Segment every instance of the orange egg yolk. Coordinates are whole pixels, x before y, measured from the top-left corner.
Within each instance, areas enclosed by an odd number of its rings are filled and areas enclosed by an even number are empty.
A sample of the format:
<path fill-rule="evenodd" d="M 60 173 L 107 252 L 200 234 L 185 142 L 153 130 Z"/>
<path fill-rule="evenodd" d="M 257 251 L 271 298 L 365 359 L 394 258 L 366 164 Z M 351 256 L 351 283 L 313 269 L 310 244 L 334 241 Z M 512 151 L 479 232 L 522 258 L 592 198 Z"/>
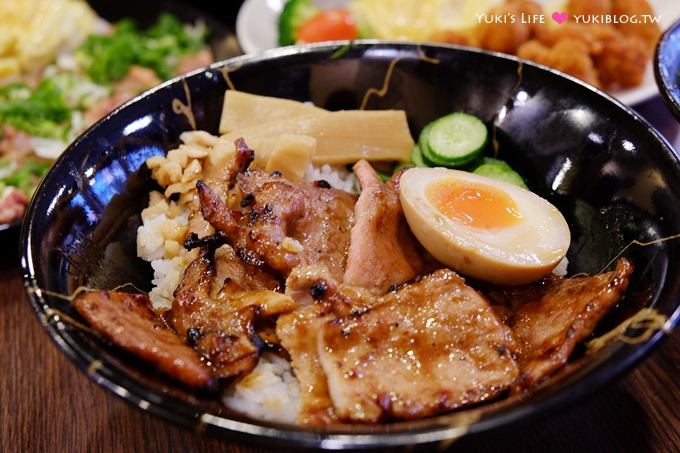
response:
<path fill-rule="evenodd" d="M 509 227 L 521 220 L 522 216 L 512 198 L 502 191 L 491 186 L 475 184 L 452 179 L 436 181 L 426 189 L 426 197 L 439 212 L 451 219 L 472 227 L 485 229 Z"/>

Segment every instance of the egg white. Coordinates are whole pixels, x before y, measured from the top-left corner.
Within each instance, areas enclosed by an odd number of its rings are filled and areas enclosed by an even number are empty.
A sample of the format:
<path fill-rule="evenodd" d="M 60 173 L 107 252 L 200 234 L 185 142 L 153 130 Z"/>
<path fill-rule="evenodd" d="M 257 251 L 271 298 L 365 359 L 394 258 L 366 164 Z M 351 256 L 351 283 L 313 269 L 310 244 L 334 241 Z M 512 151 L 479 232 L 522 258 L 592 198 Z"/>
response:
<path fill-rule="evenodd" d="M 400 200 L 408 224 L 415 236 L 428 251 L 439 261 L 455 270 L 472 277 L 495 284 L 514 285 L 528 283 L 549 274 L 565 256 L 571 240 L 569 228 L 566 221 L 558 209 L 546 200 L 529 191 L 508 183 L 462 171 L 440 168 L 412 168 L 403 173 L 400 182 Z M 504 193 L 514 201 L 522 219 L 511 226 L 485 229 L 471 226 L 445 216 L 427 198 L 426 189 L 432 184 L 443 179 L 460 181 L 470 185 L 488 186 Z"/>

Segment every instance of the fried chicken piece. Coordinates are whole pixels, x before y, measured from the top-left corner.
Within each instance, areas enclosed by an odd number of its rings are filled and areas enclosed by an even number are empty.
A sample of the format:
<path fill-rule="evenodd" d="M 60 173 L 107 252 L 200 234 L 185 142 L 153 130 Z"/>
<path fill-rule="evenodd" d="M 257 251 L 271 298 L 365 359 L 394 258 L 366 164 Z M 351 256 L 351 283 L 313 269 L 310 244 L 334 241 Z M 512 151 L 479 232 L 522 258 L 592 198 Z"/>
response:
<path fill-rule="evenodd" d="M 611 25 L 593 25 L 577 24 L 573 22 L 567 22 L 557 27 L 546 27 L 537 34 L 536 38 L 539 42 L 547 47 L 551 48 L 564 39 L 579 40 L 586 44 L 588 51 L 591 55 L 596 55 L 601 53 L 603 49 L 603 45 L 602 40 L 609 37 L 613 33 L 617 32 Z"/>
<path fill-rule="evenodd" d="M 538 3 L 531 1 L 510 1 L 489 10 L 488 15 L 497 15 L 507 18 L 507 22 L 495 22 L 490 23 L 482 22 L 474 29 L 473 36 L 471 40 L 474 45 L 488 50 L 512 54 L 516 53 L 520 46 L 532 38 L 542 26 L 540 23 L 527 23 L 521 20 L 522 14 L 528 15 L 541 14 L 543 10 Z M 514 24 L 509 18 L 515 17 Z"/>
<path fill-rule="evenodd" d="M 587 16 L 594 15 L 607 15 L 612 13 L 612 0 L 568 0 L 566 7 L 566 11 L 568 11 L 571 17 L 578 15 L 583 15 Z"/>
<path fill-rule="evenodd" d="M 538 38 L 542 44 L 551 48 L 549 52 L 536 46 L 530 42 L 521 48 L 517 55 L 552 66 L 583 79 L 581 73 L 591 71 L 567 70 L 562 68 L 569 66 L 566 62 L 576 59 L 571 44 L 558 54 L 558 45 L 564 46 L 563 41 L 580 41 L 587 47 L 599 81 L 600 85 L 607 89 L 626 88 L 639 85 L 644 77 L 644 70 L 649 61 L 650 55 L 646 49 L 644 43 L 638 36 L 632 35 L 627 36 L 612 25 L 602 24 L 565 24 L 558 28 L 547 29 L 538 34 Z M 557 58 L 561 59 L 563 67 L 555 66 L 554 62 Z M 554 59 L 545 55 L 553 53 Z M 592 80 L 584 79 L 594 84 Z"/>
<path fill-rule="evenodd" d="M 532 388 L 564 366 L 576 345 L 590 335 L 598 323 L 621 298 L 627 287 L 629 278 L 633 270 L 632 264 L 625 259 L 620 259 L 614 271 L 597 275 L 584 277 L 562 278 L 553 275 L 533 284 L 516 287 L 500 287 L 484 290 L 484 293 L 495 306 L 505 307 L 512 312 L 507 322 L 511 329 L 517 345 L 517 357 L 521 373 L 514 390 L 524 390 Z"/>
<path fill-rule="evenodd" d="M 547 47 L 536 40 L 532 40 L 522 45 L 517 52 L 518 56 L 556 69 L 578 78 L 596 86 L 600 86 L 600 81 L 587 45 L 582 40 L 568 38 L 558 41 L 553 47 Z"/>
<path fill-rule="evenodd" d="M 646 0 L 613 0 L 613 5 L 612 14 L 616 16 L 638 16 L 638 23 L 625 23 L 617 24 L 616 28 L 623 33 L 623 35 L 628 37 L 635 36 L 642 40 L 648 55 L 652 55 L 657 42 L 661 34 L 661 30 L 658 24 L 651 20 L 655 13 L 650 3 Z M 646 16 L 646 21 L 643 21 L 642 15 Z"/>
<path fill-rule="evenodd" d="M 363 189 L 354 208 L 355 222 L 352 230 L 346 269 L 344 275 L 344 284 L 367 288 L 382 294 L 392 285 L 406 282 L 422 272 L 424 267 L 417 241 L 411 233 L 402 211 L 398 189 L 398 176 L 384 184 L 371 165 L 365 160 L 361 160 L 352 167 Z"/>
<path fill-rule="evenodd" d="M 485 23 L 483 22 L 476 27 L 474 36 L 476 46 L 480 47 L 487 50 L 511 54 L 515 54 L 519 47 L 531 38 L 531 28 L 526 24 L 520 22 L 512 23 Z M 505 14 L 502 9 L 504 7 L 498 7 L 502 11 L 491 10 L 489 14 Z"/>
<path fill-rule="evenodd" d="M 518 375 L 518 369 L 512 357 L 514 346 L 509 329 L 500 322 L 487 302 L 451 270 L 439 270 L 386 295 L 372 308 L 325 323 L 318 336 L 318 352 L 320 361 L 328 380 L 328 386 L 336 414 L 341 420 L 366 423 L 394 419 L 416 419 L 494 398 L 510 387 Z"/>
<path fill-rule="evenodd" d="M 215 384 L 212 372 L 201 360 L 197 352 L 187 346 L 177 334 L 165 326 L 161 319 L 153 310 L 147 295 L 107 291 L 88 291 L 79 294 L 73 302 L 74 307 L 97 331 L 114 344 L 152 364 L 165 374 L 188 386 L 196 388 L 209 388 Z"/>
<path fill-rule="evenodd" d="M 646 66 L 649 63 L 650 55 L 643 40 L 636 35 L 625 36 L 622 34 L 616 39 L 612 39 L 605 41 L 603 50 L 599 55 L 595 57 L 595 63 L 601 84 L 608 89 L 619 88 L 628 88 L 637 86 L 641 84 L 643 80 Z"/>

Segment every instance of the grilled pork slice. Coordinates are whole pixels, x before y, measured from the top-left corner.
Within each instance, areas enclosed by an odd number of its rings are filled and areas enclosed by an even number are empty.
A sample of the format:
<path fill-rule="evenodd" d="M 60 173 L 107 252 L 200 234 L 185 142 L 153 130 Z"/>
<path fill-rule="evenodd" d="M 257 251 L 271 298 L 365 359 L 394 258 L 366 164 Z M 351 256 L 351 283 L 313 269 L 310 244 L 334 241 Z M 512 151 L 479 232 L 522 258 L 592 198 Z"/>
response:
<path fill-rule="evenodd" d="M 239 174 L 237 178 L 241 210 L 230 209 L 218 193 L 199 180 L 197 187 L 203 216 L 215 229 L 223 233 L 240 258 L 251 265 L 268 268 L 285 277 L 297 266 L 320 264 L 326 267 L 334 278 L 340 280 L 344 273 L 352 223 L 355 196 L 343 191 L 327 188 L 325 184 L 311 185 L 303 182 L 293 183 L 277 175 L 273 175 L 257 170 L 252 170 Z"/>
<path fill-rule="evenodd" d="M 322 325 L 327 321 L 335 318 L 332 301 L 328 300 L 335 290 L 335 285 L 326 268 L 319 265 L 295 268 L 286 280 L 286 295 L 290 296 L 299 307 L 293 312 L 279 317 L 276 324 L 276 333 L 282 345 L 291 357 L 292 366 L 300 385 L 300 407 L 298 417 L 298 422 L 305 425 L 326 425 L 337 421 L 327 387 L 326 377 L 319 362 L 317 351 L 317 336 Z"/>
<path fill-rule="evenodd" d="M 286 281 L 286 294 L 294 300 L 298 308 L 291 313 L 279 316 L 276 326 L 276 333 L 291 358 L 293 368 L 300 383 L 300 411 L 298 417 L 299 422 L 306 425 L 326 425 L 337 421 L 328 389 L 326 377 L 319 362 L 317 347 L 317 336 L 324 323 L 341 315 L 346 315 L 356 310 L 361 310 L 381 300 L 373 294 L 360 288 L 338 287 L 325 267 L 316 265 L 305 267 L 299 267 L 293 270 Z"/>
<path fill-rule="evenodd" d="M 625 291 L 633 268 L 631 263 L 625 259 L 620 259 L 614 271 L 592 276 L 567 278 L 569 279 L 553 278 L 541 283 L 520 288 L 511 289 L 505 294 L 506 300 L 516 307 L 508 322 L 517 344 L 517 356 L 521 372 L 516 390 L 531 388 L 565 365 L 575 346 L 592 333 L 597 324 L 620 299 Z"/>
<path fill-rule="evenodd" d="M 344 280 L 345 284 L 368 288 L 384 294 L 391 285 L 403 283 L 410 280 L 423 271 L 424 264 L 419 252 L 418 245 L 407 224 L 402 210 L 397 185 L 399 180 L 394 178 L 385 184 L 366 160 L 361 160 L 354 165 L 353 169 L 361 184 L 361 193 L 354 209 L 356 221 L 351 231 L 351 239 Z"/>
<path fill-rule="evenodd" d="M 82 292 L 74 301 L 74 307 L 97 331 L 114 344 L 151 363 L 164 373 L 190 387 L 199 388 L 211 387 L 214 382 L 213 375 L 209 368 L 203 364 L 197 352 L 185 345 L 182 339 L 171 330 L 167 328 L 152 308 L 147 295 L 107 291 Z"/>
<path fill-rule="evenodd" d="M 261 269 L 243 262 L 236 254 L 232 247 L 227 245 L 223 245 L 216 250 L 214 255 L 215 271 L 215 277 L 212 288 L 211 296 L 216 298 L 225 299 L 230 298 L 233 294 L 248 291 L 277 291 L 282 289 L 282 281 Z M 214 290 L 219 290 L 218 294 Z"/>
<path fill-rule="evenodd" d="M 326 378 L 319 362 L 316 341 L 318 333 L 325 322 L 335 318 L 327 304 L 321 303 L 303 306 L 291 313 L 280 316 L 277 321 L 276 333 L 280 340 L 282 345 L 290 355 L 293 368 L 300 385 L 300 407 L 298 417 L 298 422 L 305 425 L 326 425 L 337 421 L 328 390 Z"/>
<path fill-rule="evenodd" d="M 178 334 L 186 338 L 187 343 L 194 347 L 210 360 L 218 377 L 226 379 L 243 377 L 255 367 L 259 358 L 262 341 L 256 334 L 255 325 L 260 318 L 290 311 L 295 307 L 290 299 L 281 294 L 266 290 L 229 292 L 223 287 L 216 298 L 211 297 L 212 288 L 215 272 L 209 251 L 204 251 L 188 267 L 176 291 L 171 311 L 173 325 Z"/>
<path fill-rule="evenodd" d="M 396 291 L 387 294 L 375 308 L 328 322 L 321 329 L 318 339 L 319 360 L 328 379 L 328 386 L 336 413 L 342 421 L 375 422 L 388 419 L 416 419 L 493 398 L 511 386 L 518 374 L 518 368 L 512 357 L 513 343 L 509 329 L 500 322 L 487 302 L 452 271 L 444 269 L 428 275 L 417 282 L 406 284 Z"/>

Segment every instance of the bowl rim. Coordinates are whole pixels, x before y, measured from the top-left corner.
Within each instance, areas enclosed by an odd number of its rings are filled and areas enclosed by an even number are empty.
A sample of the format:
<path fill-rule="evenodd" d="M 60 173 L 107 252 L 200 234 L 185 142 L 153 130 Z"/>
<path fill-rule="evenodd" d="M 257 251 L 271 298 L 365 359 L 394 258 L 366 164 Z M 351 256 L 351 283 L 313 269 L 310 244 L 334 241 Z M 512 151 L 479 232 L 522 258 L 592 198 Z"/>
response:
<path fill-rule="evenodd" d="M 390 447 L 441 442 L 448 443 L 467 434 L 474 434 L 531 420 L 582 400 L 621 375 L 643 359 L 670 333 L 680 320 L 680 300 L 676 300 L 663 329 L 657 331 L 645 342 L 634 345 L 619 343 L 610 346 L 611 352 L 594 363 L 591 372 L 557 392 L 544 392 L 531 404 L 520 404 L 469 425 L 434 425 L 420 429 L 395 429 L 380 433 L 355 433 L 336 430 L 313 429 L 262 422 L 244 422 L 190 409 L 187 403 L 146 385 L 133 377 L 110 370 L 102 363 L 95 363 L 86 351 L 69 336 L 64 325 L 50 308 L 43 291 L 38 287 L 32 249 L 40 246 L 40 238 L 36 236 L 34 229 L 37 201 L 58 163 L 63 160 L 88 137 L 97 133 L 98 129 L 128 107 L 169 86 L 210 70 L 253 64 L 308 53 L 329 54 L 347 46 L 367 49 L 376 46 L 407 50 L 446 49 L 490 56 L 534 67 L 570 81 L 612 103 L 646 128 L 669 159 L 680 167 L 680 162 L 667 140 L 646 120 L 628 106 L 593 86 L 554 69 L 509 55 L 456 45 L 372 40 L 338 41 L 277 48 L 224 60 L 171 79 L 139 95 L 115 109 L 85 131 L 69 145 L 40 183 L 28 206 L 21 231 L 21 265 L 26 293 L 39 321 L 57 347 L 89 377 L 102 387 L 142 410 L 196 431 L 259 444 L 311 447 L 327 449 L 348 449 Z"/>
<path fill-rule="evenodd" d="M 680 96 L 674 95 L 671 89 L 672 84 L 676 84 L 678 89 L 678 93 L 680 93 L 680 74 L 676 74 L 677 80 L 669 80 L 666 76 L 665 66 L 663 60 L 663 51 L 669 45 L 671 37 L 677 34 L 680 41 L 680 18 L 663 33 L 656 46 L 653 62 L 655 79 L 663 99 L 670 110 L 679 122 L 680 120 Z M 680 53 L 677 58 L 680 60 Z"/>

